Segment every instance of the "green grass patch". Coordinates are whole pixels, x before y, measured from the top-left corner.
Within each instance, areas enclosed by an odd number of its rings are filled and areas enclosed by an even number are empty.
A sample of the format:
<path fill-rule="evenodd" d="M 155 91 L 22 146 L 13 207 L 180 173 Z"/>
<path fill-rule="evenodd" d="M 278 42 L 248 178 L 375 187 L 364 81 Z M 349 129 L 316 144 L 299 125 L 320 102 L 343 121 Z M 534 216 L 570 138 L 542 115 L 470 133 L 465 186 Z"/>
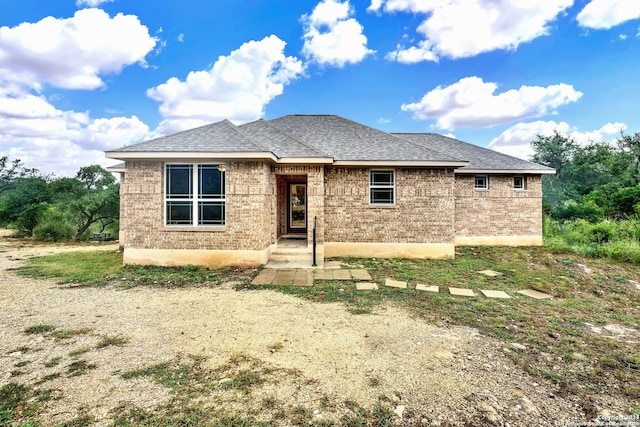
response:
<path fill-rule="evenodd" d="M 122 254 L 111 251 L 77 251 L 27 259 L 24 267 L 17 269 L 17 273 L 24 276 L 36 278 L 53 279 L 61 283 L 80 283 L 86 286 L 97 286 L 104 285 L 122 269 Z"/>
<path fill-rule="evenodd" d="M 73 362 L 67 366 L 67 376 L 72 377 L 79 376 L 87 374 L 89 370 L 97 369 L 97 365 L 90 363 L 85 360 L 78 360 Z"/>
<path fill-rule="evenodd" d="M 256 274 L 257 269 L 228 269 L 215 270 L 193 266 L 179 267 L 138 266 L 122 266 L 122 254 L 111 251 L 98 251 L 88 252 L 79 251 L 27 259 L 24 266 L 17 269 L 17 273 L 26 277 L 51 279 L 63 284 L 75 284 L 81 286 L 93 286 L 97 287 L 111 285 L 126 289 L 141 286 L 155 286 L 173 288 L 201 286 L 217 286 L 224 280 L 249 283 Z"/>
<path fill-rule="evenodd" d="M 93 332 L 93 328 L 80 328 L 78 329 L 62 329 L 54 331 L 51 335 L 57 340 L 64 340 L 72 338 L 76 336 L 92 334 Z"/>
<path fill-rule="evenodd" d="M 129 339 L 124 337 L 118 336 L 114 336 L 112 337 L 108 336 L 104 336 L 96 345 L 95 349 L 100 349 L 105 348 L 111 346 L 122 346 L 128 343 Z"/>
<path fill-rule="evenodd" d="M 48 324 L 37 324 L 26 328 L 24 331 L 24 333 L 32 335 L 35 334 L 45 334 L 55 330 L 55 326 Z"/>

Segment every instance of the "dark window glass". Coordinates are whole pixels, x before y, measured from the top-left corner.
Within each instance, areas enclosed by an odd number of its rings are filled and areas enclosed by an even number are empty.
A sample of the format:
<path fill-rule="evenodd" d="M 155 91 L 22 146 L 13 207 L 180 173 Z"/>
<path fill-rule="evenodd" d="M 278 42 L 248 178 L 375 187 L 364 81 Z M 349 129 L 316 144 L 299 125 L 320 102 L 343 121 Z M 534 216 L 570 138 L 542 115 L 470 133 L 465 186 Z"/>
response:
<path fill-rule="evenodd" d="M 166 183 L 167 187 L 166 190 L 167 198 L 188 198 L 192 197 L 192 165 L 167 165 L 166 174 L 167 172 L 167 178 Z"/>
<path fill-rule="evenodd" d="M 225 202 L 199 202 L 198 206 L 199 208 L 199 225 L 224 225 L 225 221 Z"/>
<path fill-rule="evenodd" d="M 372 188 L 370 194 L 370 204 L 393 204 L 394 202 L 393 188 Z"/>
<path fill-rule="evenodd" d="M 202 198 L 212 197 L 217 198 L 224 196 L 225 192 L 224 172 L 218 171 L 218 165 L 199 165 L 199 193 Z"/>
<path fill-rule="evenodd" d="M 524 189 L 525 187 L 524 181 L 524 177 L 514 177 L 514 189 Z"/>
<path fill-rule="evenodd" d="M 172 225 L 192 225 L 193 221 L 192 214 L 193 216 L 192 202 L 188 202 L 182 201 L 179 202 L 167 201 L 167 215 L 167 224 Z"/>
<path fill-rule="evenodd" d="M 370 183 L 372 186 L 383 185 L 387 186 L 391 185 L 392 186 L 394 182 L 394 171 L 371 171 L 370 178 Z"/>
<path fill-rule="evenodd" d="M 486 176 L 476 176 L 475 179 L 475 189 L 487 189 L 488 187 L 488 181 Z"/>

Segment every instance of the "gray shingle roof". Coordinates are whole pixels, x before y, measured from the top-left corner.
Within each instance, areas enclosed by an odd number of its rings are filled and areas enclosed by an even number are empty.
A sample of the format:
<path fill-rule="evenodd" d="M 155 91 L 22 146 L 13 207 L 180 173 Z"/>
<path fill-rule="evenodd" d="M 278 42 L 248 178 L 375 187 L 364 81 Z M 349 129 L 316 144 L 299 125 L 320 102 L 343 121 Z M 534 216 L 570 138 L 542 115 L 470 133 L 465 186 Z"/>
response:
<path fill-rule="evenodd" d="M 123 147 L 112 151 L 117 152 L 211 152 L 227 153 L 234 152 L 240 153 L 245 152 L 262 152 L 269 151 L 257 144 L 239 131 L 237 127 L 225 119 L 219 122 L 188 130 L 136 144 Z"/>
<path fill-rule="evenodd" d="M 290 115 L 268 121 L 262 119 L 236 127 L 227 120 L 109 151 L 108 158 L 126 158 L 128 153 L 132 156 L 145 155 L 161 156 L 165 153 L 186 153 L 237 154 L 240 159 L 245 152 L 269 158 L 316 159 L 322 163 L 329 161 L 340 162 L 430 162 L 458 166 L 468 162 L 468 166 L 459 168 L 456 172 L 475 171 L 512 171 L 546 173 L 553 173 L 553 169 L 458 140 L 431 133 L 387 133 L 335 115 Z"/>
<path fill-rule="evenodd" d="M 465 167 L 457 169 L 456 172 L 463 172 L 466 170 L 499 170 L 532 171 L 551 173 L 554 169 L 538 164 L 517 158 L 469 143 L 437 134 L 429 133 L 392 133 L 396 136 L 434 150 L 462 159 L 469 161 L 469 165 Z"/>
<path fill-rule="evenodd" d="M 289 115 L 269 121 L 270 124 L 325 153 L 337 161 L 459 161 L 460 159 L 430 149 L 381 131 L 335 115 Z"/>
<path fill-rule="evenodd" d="M 319 150 L 307 145 L 275 127 L 263 119 L 259 120 L 239 126 L 238 127 L 241 133 L 255 141 L 259 141 L 259 144 L 269 151 L 273 153 L 279 158 L 307 158 L 330 157 Z"/>

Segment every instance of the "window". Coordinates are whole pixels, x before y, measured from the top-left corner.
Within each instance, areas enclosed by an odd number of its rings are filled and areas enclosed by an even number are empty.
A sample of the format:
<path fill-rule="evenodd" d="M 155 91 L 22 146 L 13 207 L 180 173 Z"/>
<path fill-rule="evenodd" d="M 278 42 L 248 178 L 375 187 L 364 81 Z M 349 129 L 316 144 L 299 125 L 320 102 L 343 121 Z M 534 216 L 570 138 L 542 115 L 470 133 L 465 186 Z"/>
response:
<path fill-rule="evenodd" d="M 481 175 L 479 176 L 475 176 L 474 188 L 477 190 L 487 190 L 488 188 L 488 177 L 485 175 Z"/>
<path fill-rule="evenodd" d="M 393 205 L 395 202 L 395 195 L 394 170 L 372 170 L 370 173 L 370 204 L 375 205 Z"/>
<path fill-rule="evenodd" d="M 525 178 L 522 176 L 515 176 L 513 179 L 513 188 L 516 190 L 524 190 L 526 187 Z"/>
<path fill-rule="evenodd" d="M 166 225 L 201 226 L 216 226 L 225 225 L 225 176 L 224 167 L 220 165 L 196 164 L 168 164 L 166 168 Z"/>

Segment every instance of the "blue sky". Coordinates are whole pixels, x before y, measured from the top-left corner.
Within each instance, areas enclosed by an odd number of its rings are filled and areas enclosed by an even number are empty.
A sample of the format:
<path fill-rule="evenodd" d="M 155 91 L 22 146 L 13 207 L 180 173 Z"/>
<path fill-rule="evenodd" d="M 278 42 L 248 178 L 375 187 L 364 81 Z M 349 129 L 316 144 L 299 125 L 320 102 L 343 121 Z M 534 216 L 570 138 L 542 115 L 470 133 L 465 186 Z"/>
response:
<path fill-rule="evenodd" d="M 28 166 L 59 175 L 72 175 L 82 166 L 94 163 L 111 164 L 102 151 L 226 118 L 238 124 L 261 118 L 269 119 L 288 114 L 337 114 L 389 132 L 437 132 L 524 158 L 531 154 L 528 144 L 538 134 L 550 134 L 555 129 L 583 143 L 591 141 L 614 141 L 619 134 L 640 132 L 640 1 L 636 0 L 235 0 L 149 1 L 145 0 L 4 0 L 0 20 L 0 154 L 22 159 Z"/>

